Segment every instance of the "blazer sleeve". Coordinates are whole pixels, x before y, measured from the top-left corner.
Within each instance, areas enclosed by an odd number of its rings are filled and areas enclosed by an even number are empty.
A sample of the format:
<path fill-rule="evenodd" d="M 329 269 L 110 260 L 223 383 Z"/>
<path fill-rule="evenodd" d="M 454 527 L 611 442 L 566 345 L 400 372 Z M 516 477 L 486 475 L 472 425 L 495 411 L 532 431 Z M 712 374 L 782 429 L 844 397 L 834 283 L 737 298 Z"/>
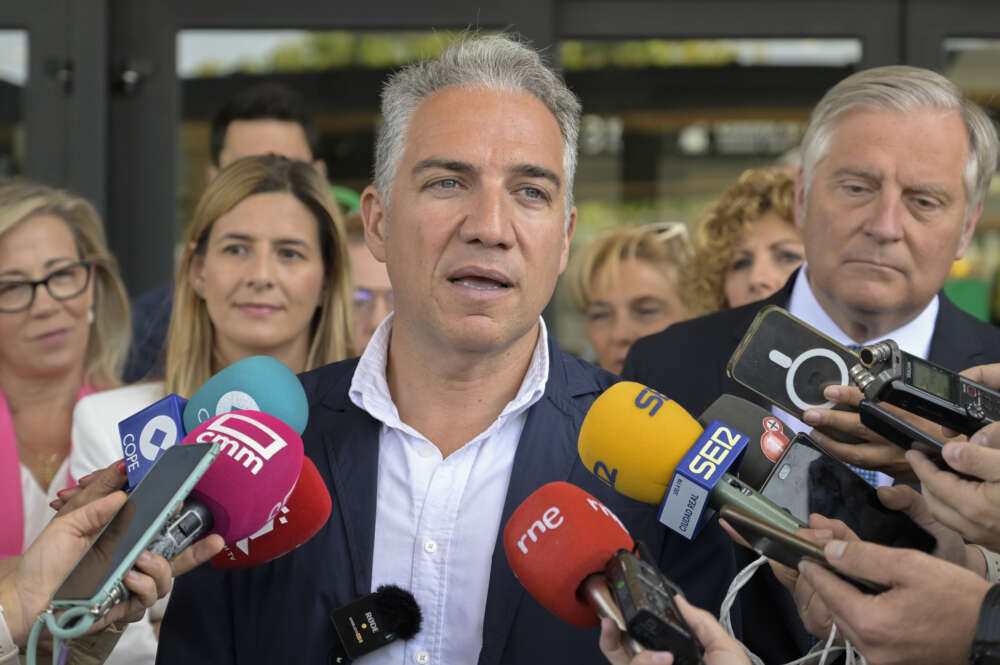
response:
<path fill-rule="evenodd" d="M 206 563 L 175 580 L 168 607 L 162 623 L 156 660 L 156 665 L 236 665 L 230 573 L 218 570 Z"/>
<path fill-rule="evenodd" d="M 74 479 L 78 479 L 97 470 L 101 469 L 122 458 L 122 452 L 117 430 L 117 421 L 113 420 L 109 414 L 105 414 L 100 407 L 100 394 L 81 399 L 74 408 L 71 435 L 70 471 Z"/>

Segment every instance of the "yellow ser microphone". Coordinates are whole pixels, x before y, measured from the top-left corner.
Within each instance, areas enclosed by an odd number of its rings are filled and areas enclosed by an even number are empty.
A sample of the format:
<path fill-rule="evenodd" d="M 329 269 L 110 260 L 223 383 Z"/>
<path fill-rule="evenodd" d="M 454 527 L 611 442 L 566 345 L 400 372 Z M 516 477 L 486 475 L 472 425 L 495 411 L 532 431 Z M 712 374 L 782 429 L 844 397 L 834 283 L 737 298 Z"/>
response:
<path fill-rule="evenodd" d="M 731 505 L 786 531 L 794 532 L 806 525 L 726 471 L 746 446 L 748 437 L 716 419 L 704 428 L 675 401 L 639 383 L 624 381 L 612 386 L 595 400 L 584 419 L 578 439 L 578 450 L 581 460 L 592 473 L 621 494 L 649 504 L 660 504 L 660 522 L 687 538 L 693 538 L 712 512 L 706 509 Z"/>

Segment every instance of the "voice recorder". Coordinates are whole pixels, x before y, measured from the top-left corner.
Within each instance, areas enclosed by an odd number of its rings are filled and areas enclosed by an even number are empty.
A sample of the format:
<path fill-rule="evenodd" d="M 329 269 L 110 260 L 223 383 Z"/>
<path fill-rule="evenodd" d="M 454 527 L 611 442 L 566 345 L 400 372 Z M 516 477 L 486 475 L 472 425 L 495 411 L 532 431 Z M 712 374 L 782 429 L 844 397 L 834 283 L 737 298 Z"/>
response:
<path fill-rule="evenodd" d="M 887 402 L 963 434 L 970 435 L 983 427 L 1000 419 L 1000 394 L 959 374 L 902 351 L 892 339 L 861 348 L 859 356 L 860 365 L 851 369 L 851 375 L 869 400 Z"/>

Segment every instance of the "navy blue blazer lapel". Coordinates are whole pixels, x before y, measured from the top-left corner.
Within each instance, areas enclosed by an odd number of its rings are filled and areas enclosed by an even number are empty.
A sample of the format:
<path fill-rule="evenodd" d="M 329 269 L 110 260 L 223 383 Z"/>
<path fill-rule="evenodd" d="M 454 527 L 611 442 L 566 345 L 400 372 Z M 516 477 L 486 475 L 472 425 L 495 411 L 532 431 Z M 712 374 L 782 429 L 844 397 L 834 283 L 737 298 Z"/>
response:
<path fill-rule="evenodd" d="M 348 390 L 353 373 L 353 368 L 335 380 L 323 397 L 310 410 L 310 429 L 315 425 L 322 434 L 322 449 L 334 491 L 333 503 L 344 524 L 344 536 L 349 554 L 354 586 L 353 598 L 370 593 L 375 529 L 380 423 L 353 404 L 348 397 Z"/>
<path fill-rule="evenodd" d="M 960 371 L 969 367 L 988 362 L 987 350 L 987 342 L 976 328 L 977 321 L 954 305 L 942 291 L 939 295 L 939 310 L 927 359 L 952 371 Z"/>
<path fill-rule="evenodd" d="M 572 403 L 573 394 L 593 392 L 600 389 L 592 383 L 588 386 L 568 373 L 562 352 L 550 337 L 549 341 L 550 369 L 545 394 L 530 410 L 518 444 L 493 556 L 483 630 L 483 642 L 478 665 L 495 665 L 499 663 L 519 605 L 526 591 L 510 570 L 503 547 L 503 529 L 515 509 L 537 488 L 549 482 L 569 479 L 577 457 L 576 428 L 569 426 L 580 415 Z"/>

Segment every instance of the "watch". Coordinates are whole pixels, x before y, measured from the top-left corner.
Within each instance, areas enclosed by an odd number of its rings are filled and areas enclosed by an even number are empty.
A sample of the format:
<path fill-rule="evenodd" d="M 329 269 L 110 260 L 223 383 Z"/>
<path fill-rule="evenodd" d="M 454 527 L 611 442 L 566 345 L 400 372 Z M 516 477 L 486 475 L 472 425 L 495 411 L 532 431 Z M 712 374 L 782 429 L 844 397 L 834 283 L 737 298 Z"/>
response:
<path fill-rule="evenodd" d="M 989 589 L 982 603 L 975 635 L 970 655 L 970 664 L 975 665 L 1000 665 L 1000 585 L 994 585 Z"/>
<path fill-rule="evenodd" d="M 17 663 L 19 650 L 13 639 L 4 617 L 4 613 L 2 605 L 0 605 L 0 665 L 5 665 L 9 663 Z"/>

